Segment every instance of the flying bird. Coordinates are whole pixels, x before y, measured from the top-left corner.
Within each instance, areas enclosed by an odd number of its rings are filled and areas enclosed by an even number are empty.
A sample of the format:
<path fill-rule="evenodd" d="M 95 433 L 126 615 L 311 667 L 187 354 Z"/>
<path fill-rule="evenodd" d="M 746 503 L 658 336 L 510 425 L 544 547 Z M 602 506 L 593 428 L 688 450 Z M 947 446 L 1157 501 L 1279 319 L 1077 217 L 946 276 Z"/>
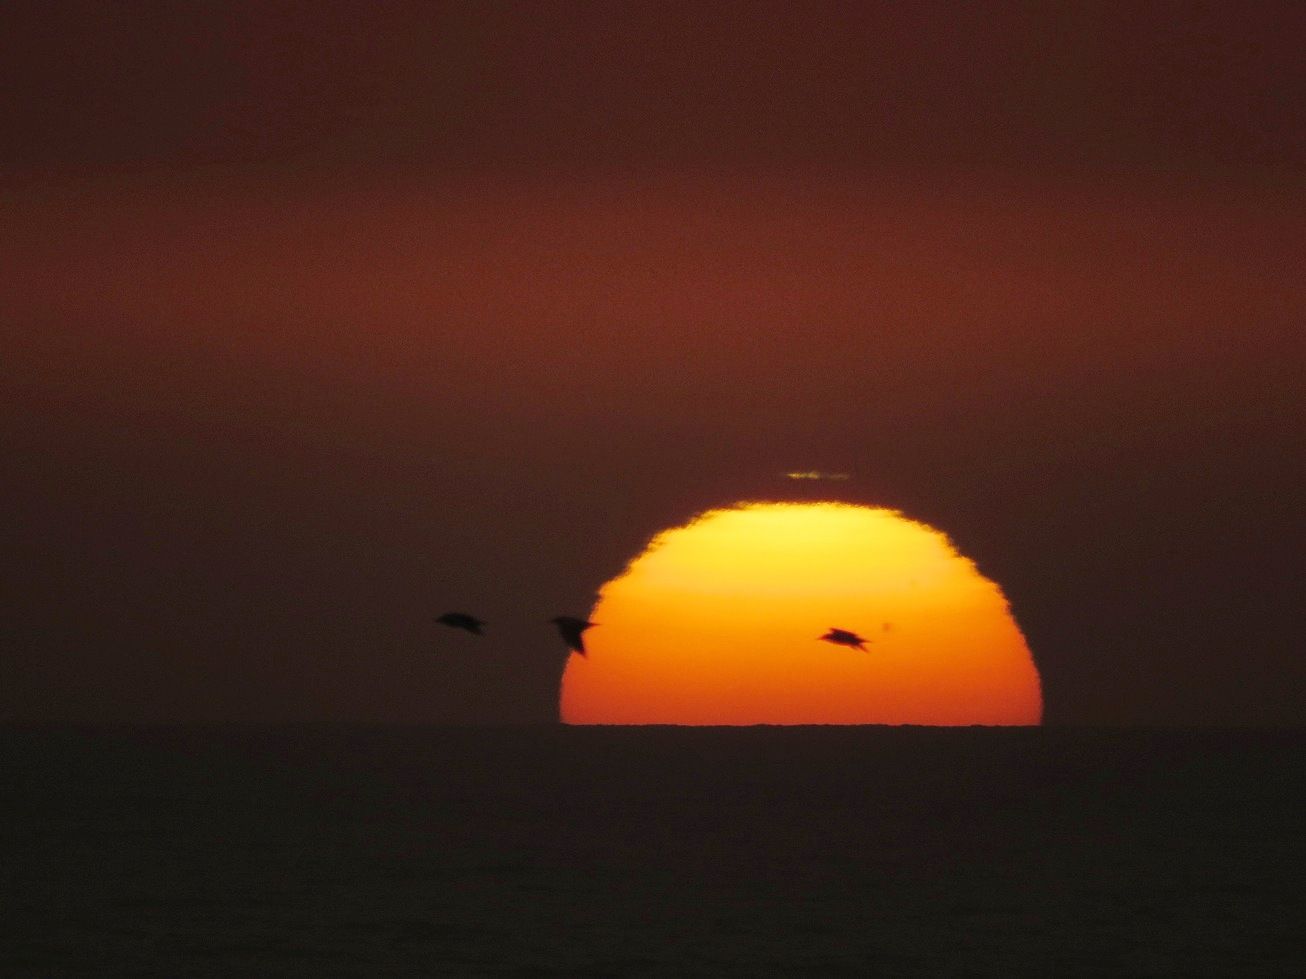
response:
<path fill-rule="evenodd" d="M 868 652 L 864 644 L 870 641 L 851 631 L 831 627 L 826 634 L 818 638 L 820 640 Z"/>
<path fill-rule="evenodd" d="M 560 634 L 570 649 L 582 655 L 587 655 L 583 642 L 583 632 L 597 624 L 586 620 L 567 616 L 559 616 L 549 620 L 555 624 Z"/>
<path fill-rule="evenodd" d="M 435 618 L 436 622 L 453 628 L 462 629 L 476 635 L 482 635 L 481 629 L 486 623 L 469 614 L 458 612 L 447 612 Z"/>

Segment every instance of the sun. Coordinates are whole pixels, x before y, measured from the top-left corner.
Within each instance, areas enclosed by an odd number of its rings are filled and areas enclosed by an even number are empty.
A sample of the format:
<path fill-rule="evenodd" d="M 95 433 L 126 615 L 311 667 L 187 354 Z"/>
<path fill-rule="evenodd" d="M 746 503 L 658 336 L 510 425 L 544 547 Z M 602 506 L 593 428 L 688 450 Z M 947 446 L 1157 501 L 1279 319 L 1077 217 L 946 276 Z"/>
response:
<path fill-rule="evenodd" d="M 560 714 L 569 724 L 672 724 L 695 725 L 812 724 L 1033 725 L 1042 722 L 1041 682 L 1032 655 L 999 587 L 957 551 L 945 534 L 892 510 L 823 501 L 819 503 L 745 503 L 704 513 L 688 524 L 659 533 L 620 575 L 604 585 L 589 619 L 599 624 L 586 633 L 587 656 L 571 655 L 563 677 Z M 836 629 L 864 641 L 864 649 L 829 641 L 845 638 Z"/>

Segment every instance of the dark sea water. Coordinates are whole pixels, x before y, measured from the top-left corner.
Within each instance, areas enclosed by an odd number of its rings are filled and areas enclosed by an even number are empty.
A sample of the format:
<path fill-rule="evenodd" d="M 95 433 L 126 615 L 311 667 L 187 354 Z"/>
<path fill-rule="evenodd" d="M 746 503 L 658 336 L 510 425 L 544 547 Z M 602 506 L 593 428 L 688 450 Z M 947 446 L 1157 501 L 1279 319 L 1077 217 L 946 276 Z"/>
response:
<path fill-rule="evenodd" d="M 1306 972 L 1304 732 L 880 728 L 442 728 L 438 727 L 64 728 L 0 727 L 0 929 L 0 975 L 183 976 L 574 974 L 1129 974 L 1290 974 Z"/>

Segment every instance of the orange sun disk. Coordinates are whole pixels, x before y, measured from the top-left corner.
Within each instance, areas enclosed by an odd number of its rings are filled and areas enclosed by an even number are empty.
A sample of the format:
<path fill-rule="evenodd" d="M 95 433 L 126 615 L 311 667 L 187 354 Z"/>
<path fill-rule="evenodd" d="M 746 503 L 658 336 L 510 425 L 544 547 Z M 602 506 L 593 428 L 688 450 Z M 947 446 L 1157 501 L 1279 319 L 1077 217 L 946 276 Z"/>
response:
<path fill-rule="evenodd" d="M 957 552 L 945 534 L 891 510 L 836 503 L 749 503 L 705 513 L 688 524 L 658 534 L 621 575 L 604 585 L 589 619 L 601 624 L 585 634 L 588 656 L 571 655 L 563 677 L 561 719 L 570 724 L 677 724 L 694 725 L 817 724 L 1030 725 L 1042 722 L 1041 683 L 1030 652 L 1000 589 Z M 830 627 L 854 631 L 868 640 L 867 652 L 817 641 Z"/>

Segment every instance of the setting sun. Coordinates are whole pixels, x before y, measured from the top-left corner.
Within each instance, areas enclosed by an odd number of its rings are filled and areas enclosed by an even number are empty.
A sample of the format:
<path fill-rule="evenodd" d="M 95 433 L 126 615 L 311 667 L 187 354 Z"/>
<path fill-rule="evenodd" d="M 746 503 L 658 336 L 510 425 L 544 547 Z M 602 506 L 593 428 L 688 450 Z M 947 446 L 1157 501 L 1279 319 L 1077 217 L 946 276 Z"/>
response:
<path fill-rule="evenodd" d="M 590 617 L 598 626 L 586 633 L 587 656 L 573 655 L 567 665 L 561 694 L 561 717 L 571 724 L 829 724 L 1024 725 L 1041 723 L 1041 684 L 1029 650 L 1000 589 L 957 552 L 945 534 L 890 510 L 835 503 L 751 503 L 705 513 L 686 525 L 659 533 L 621 575 L 604 585 Z M 846 630 L 865 640 L 866 650 L 819 640 L 831 630 Z"/>

